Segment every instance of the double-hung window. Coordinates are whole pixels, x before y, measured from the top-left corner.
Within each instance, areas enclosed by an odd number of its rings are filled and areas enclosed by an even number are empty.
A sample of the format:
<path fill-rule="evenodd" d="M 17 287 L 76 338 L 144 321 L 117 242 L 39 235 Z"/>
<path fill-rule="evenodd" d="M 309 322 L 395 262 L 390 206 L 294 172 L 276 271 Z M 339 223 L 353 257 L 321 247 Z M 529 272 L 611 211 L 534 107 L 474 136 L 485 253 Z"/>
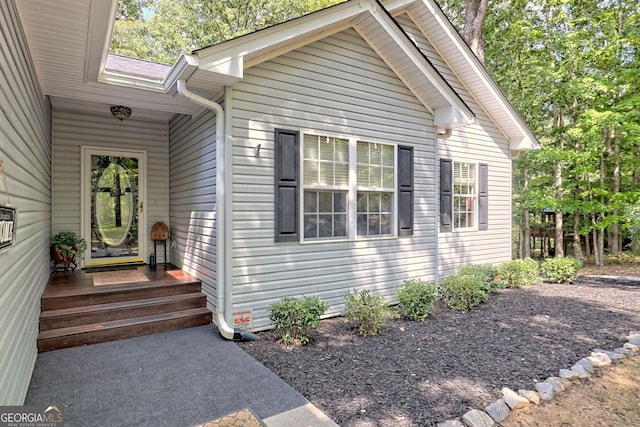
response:
<path fill-rule="evenodd" d="M 488 230 L 488 164 L 455 161 L 448 159 L 440 159 L 440 231 L 467 230 Z"/>
<path fill-rule="evenodd" d="M 274 172 L 275 194 L 274 200 L 275 240 L 279 242 L 307 242 L 331 240 L 348 240 L 413 235 L 413 147 L 363 140 L 357 138 L 308 133 L 304 133 L 300 139 L 300 131 L 276 129 L 274 133 L 275 139 L 275 168 Z"/>
<path fill-rule="evenodd" d="M 477 209 L 476 200 L 476 164 L 472 163 L 458 162 L 454 162 L 453 167 L 453 225 L 454 229 L 467 229 L 474 228 Z"/>
<path fill-rule="evenodd" d="M 319 135 L 305 134 L 303 140 L 303 240 L 336 239 L 377 236 L 394 236 L 395 174 L 395 145 L 361 141 L 354 138 L 342 138 Z"/>

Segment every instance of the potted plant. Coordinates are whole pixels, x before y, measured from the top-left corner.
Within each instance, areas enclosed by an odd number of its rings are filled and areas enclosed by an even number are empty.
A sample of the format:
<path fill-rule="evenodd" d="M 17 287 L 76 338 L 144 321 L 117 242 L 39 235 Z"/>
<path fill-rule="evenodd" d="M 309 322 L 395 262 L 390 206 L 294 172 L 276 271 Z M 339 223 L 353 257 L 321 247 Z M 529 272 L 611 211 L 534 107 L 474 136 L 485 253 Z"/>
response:
<path fill-rule="evenodd" d="M 87 244 L 85 240 L 77 236 L 75 232 L 69 231 L 62 231 L 53 236 L 50 241 L 51 246 L 52 266 L 52 271 L 73 271 L 77 266 L 75 258 L 78 253 L 82 254 L 87 248 Z"/>

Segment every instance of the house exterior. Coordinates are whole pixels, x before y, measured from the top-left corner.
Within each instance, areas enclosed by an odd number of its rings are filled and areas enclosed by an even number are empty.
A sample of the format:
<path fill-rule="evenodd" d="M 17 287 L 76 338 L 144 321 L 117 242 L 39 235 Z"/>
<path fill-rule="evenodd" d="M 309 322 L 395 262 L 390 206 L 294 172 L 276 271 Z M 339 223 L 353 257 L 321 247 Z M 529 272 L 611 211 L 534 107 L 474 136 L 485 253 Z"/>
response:
<path fill-rule="evenodd" d="M 0 3 L 0 205 L 17 207 L 16 238 L 0 254 L 0 404 L 22 404 L 35 361 L 40 297 L 49 276 L 49 236 L 59 231 L 71 229 L 92 242 L 85 258 L 86 266 L 146 261 L 154 245 L 148 231 L 157 220 L 170 224 L 171 240 L 167 248 L 167 260 L 200 279 L 222 336 L 233 338 L 235 328 L 268 329 L 268 307 L 285 296 L 317 295 L 331 304 L 330 314 L 340 314 L 346 290 L 367 288 L 392 300 L 395 288 L 408 278 L 438 280 L 467 263 L 498 263 L 511 258 L 511 176 L 513 155 L 539 147 L 536 139 L 433 0 L 351 1 L 248 35 L 184 55 L 171 67 L 106 54 L 115 14 L 116 0 L 9 1 Z M 93 228 L 101 221 L 96 212 L 102 196 L 120 199 L 127 235 L 115 238 Z M 136 252 L 116 251 L 104 241 L 125 241 L 136 232 Z M 129 106 L 132 116 L 122 122 L 111 115 L 110 106 Z M 118 173 L 117 190 L 109 186 L 109 175 Z"/>

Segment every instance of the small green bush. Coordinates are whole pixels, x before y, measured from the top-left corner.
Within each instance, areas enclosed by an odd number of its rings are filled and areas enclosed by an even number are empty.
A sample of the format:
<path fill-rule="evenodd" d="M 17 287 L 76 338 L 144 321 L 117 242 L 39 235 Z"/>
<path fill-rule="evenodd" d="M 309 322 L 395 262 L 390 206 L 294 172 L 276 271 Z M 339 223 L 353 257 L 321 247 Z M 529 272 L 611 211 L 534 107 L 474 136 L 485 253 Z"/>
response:
<path fill-rule="evenodd" d="M 301 299 L 290 297 L 284 297 L 281 302 L 275 303 L 270 306 L 270 310 L 269 319 L 273 322 L 276 332 L 280 334 L 283 342 L 287 344 L 304 345 L 309 342 L 309 336 L 310 330 L 318 326 L 320 318 L 328 309 L 329 305 L 318 297 L 310 297 L 308 296 Z"/>
<path fill-rule="evenodd" d="M 577 278 L 580 266 L 580 262 L 574 258 L 570 257 L 564 258 L 549 258 L 542 262 L 540 268 L 541 272 L 546 276 L 549 281 L 557 283 L 566 283 L 571 282 Z"/>
<path fill-rule="evenodd" d="M 538 264 L 534 259 L 527 258 L 508 261 L 502 264 L 499 269 L 499 273 L 507 288 L 518 288 L 521 286 L 532 285 L 540 282 L 541 280 L 538 273 Z"/>
<path fill-rule="evenodd" d="M 488 298 L 489 293 L 486 289 L 486 284 L 478 276 L 469 274 L 453 274 L 443 279 L 441 286 L 444 300 L 448 307 L 457 311 L 464 311 L 469 310 L 481 303 L 485 302 Z"/>
<path fill-rule="evenodd" d="M 396 295 L 399 301 L 398 307 L 402 315 L 412 320 L 418 321 L 422 321 L 426 319 L 429 313 L 433 308 L 438 295 L 438 290 L 437 285 L 434 281 L 428 282 L 421 281 L 417 279 L 403 281 L 403 286 L 396 290 Z"/>
<path fill-rule="evenodd" d="M 500 275 L 499 267 L 489 264 L 470 264 L 461 267 L 457 273 L 461 275 L 473 275 L 477 277 L 485 283 L 485 287 L 488 292 L 494 292 L 498 289 L 503 288 L 505 284 Z"/>
<path fill-rule="evenodd" d="M 388 306 L 383 296 L 371 294 L 369 290 L 363 290 L 361 291 L 347 292 L 345 295 L 346 302 L 345 311 L 345 317 L 350 321 L 354 322 L 358 329 L 359 334 L 363 336 L 375 336 L 380 332 L 385 323 L 388 313 Z"/>

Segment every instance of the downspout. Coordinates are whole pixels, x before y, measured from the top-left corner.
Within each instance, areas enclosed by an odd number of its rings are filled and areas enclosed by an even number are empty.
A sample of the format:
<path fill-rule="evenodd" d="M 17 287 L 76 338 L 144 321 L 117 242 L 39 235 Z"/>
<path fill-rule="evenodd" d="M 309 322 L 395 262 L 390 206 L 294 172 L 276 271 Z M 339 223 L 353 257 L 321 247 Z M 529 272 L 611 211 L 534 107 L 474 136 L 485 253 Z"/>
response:
<path fill-rule="evenodd" d="M 226 274 L 228 253 L 227 246 L 227 226 L 225 186 L 227 179 L 227 171 L 225 165 L 225 157 L 231 153 L 227 153 L 225 141 L 225 112 L 221 105 L 189 91 L 186 86 L 186 81 L 179 79 L 177 83 L 177 90 L 180 95 L 192 102 L 208 109 L 213 110 L 216 114 L 216 214 L 217 268 L 218 266 L 216 287 L 217 299 L 217 327 L 222 337 L 231 340 L 250 340 L 255 339 L 255 335 L 249 332 L 233 329 L 226 320 L 226 314 L 233 311 L 231 281 L 225 280 Z"/>

